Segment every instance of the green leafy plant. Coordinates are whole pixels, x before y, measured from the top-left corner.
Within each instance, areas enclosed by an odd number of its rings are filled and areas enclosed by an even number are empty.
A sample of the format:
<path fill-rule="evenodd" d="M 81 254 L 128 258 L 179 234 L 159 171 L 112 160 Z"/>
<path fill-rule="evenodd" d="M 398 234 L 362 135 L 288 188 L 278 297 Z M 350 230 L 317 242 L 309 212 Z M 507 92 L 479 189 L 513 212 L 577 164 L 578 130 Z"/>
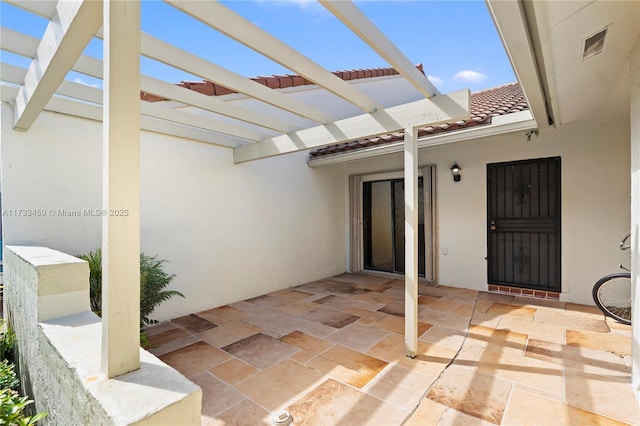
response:
<path fill-rule="evenodd" d="M 165 290 L 176 275 L 169 275 L 164 271 L 162 265 L 167 261 L 158 259 L 157 256 L 148 256 L 141 253 L 140 260 L 140 286 L 141 290 L 140 305 L 140 315 L 141 321 L 146 325 L 157 323 L 157 321 L 151 319 L 150 316 L 154 309 L 163 302 L 168 300 L 176 296 L 184 297 L 184 295 L 178 291 L 174 290 Z"/>
<path fill-rule="evenodd" d="M 88 262 L 90 273 L 89 285 L 90 289 L 90 306 L 92 311 L 101 316 L 102 279 L 102 272 L 101 259 L 102 261 L 101 249 L 96 250 L 85 255 L 76 256 Z"/>
<path fill-rule="evenodd" d="M 0 360 L 9 359 L 7 360 L 13 361 L 13 355 L 14 347 L 16 339 L 15 332 L 9 327 L 5 319 L 0 319 Z"/>
<path fill-rule="evenodd" d="M 34 401 L 25 396 L 21 396 L 13 390 L 5 388 L 0 390 L 0 424 L 5 425 L 30 426 L 36 425 L 37 421 L 48 415 L 45 413 L 39 413 L 33 416 L 27 416 L 24 412 L 25 408 Z"/>
<path fill-rule="evenodd" d="M 166 290 L 166 288 L 171 282 L 175 276 L 167 274 L 163 269 L 163 265 L 167 260 L 158 259 L 158 256 L 150 256 L 140 253 L 140 328 L 157 322 L 150 317 L 155 308 L 163 302 L 168 300 L 176 296 L 185 297 L 181 292 L 174 290 Z M 102 257 L 100 248 L 85 255 L 76 256 L 89 262 L 90 275 L 90 292 L 91 310 L 101 316 L 102 287 L 102 270 L 101 263 Z"/>
<path fill-rule="evenodd" d="M 20 382 L 16 374 L 15 369 L 15 365 L 8 360 L 4 358 L 0 363 L 0 388 L 5 389 L 10 389 L 14 391 L 19 391 Z"/>

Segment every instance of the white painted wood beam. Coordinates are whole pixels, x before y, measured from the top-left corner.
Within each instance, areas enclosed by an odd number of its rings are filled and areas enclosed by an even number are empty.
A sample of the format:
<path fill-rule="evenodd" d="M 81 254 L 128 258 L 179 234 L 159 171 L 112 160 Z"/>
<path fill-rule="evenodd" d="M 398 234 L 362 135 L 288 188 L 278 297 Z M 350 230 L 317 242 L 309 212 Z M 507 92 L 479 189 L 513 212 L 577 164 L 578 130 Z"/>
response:
<path fill-rule="evenodd" d="M 14 128 L 18 130 L 28 130 L 78 58 L 92 37 L 102 24 L 101 1 L 70 0 L 58 2 L 55 12 L 38 46 L 36 55 L 29 68 L 23 85 L 16 99 L 14 108 L 15 112 Z"/>
<path fill-rule="evenodd" d="M 7 3 L 44 18 L 49 19 L 54 16 L 56 8 L 57 2 L 49 0 L 3 0 Z"/>
<path fill-rule="evenodd" d="M 351 1 L 343 0 L 336 1 L 330 0 L 318 0 L 322 5 L 341 21 L 382 57 L 406 79 L 410 83 L 427 98 L 441 94 L 433 85 L 424 74 L 420 72 L 414 64 L 395 46 L 393 42 L 360 11 Z"/>
<path fill-rule="evenodd" d="M 203 129 L 221 134 L 235 137 L 237 142 L 233 146 L 239 145 L 242 139 L 255 142 L 270 136 L 267 134 L 254 131 L 247 128 L 216 120 L 209 119 L 183 111 L 168 107 L 163 103 L 156 103 L 142 102 L 140 107 L 143 114 L 147 116 L 165 120 L 174 123 Z M 57 94 L 101 105 L 103 101 L 103 90 L 98 88 L 65 80 L 60 85 L 56 92 Z M 0 66 L 0 72 L 4 80 L 16 84 L 20 84 L 27 70 L 3 62 Z M 206 101 L 210 97 L 171 84 L 159 82 L 172 88 L 202 97 Z M 47 104 L 44 109 L 49 109 Z M 79 108 L 73 108 L 74 112 Z"/>
<path fill-rule="evenodd" d="M 20 85 L 24 82 L 24 78 L 26 75 L 27 69 L 10 64 L 6 63 L 0 63 L 0 80 L 18 85 Z"/>
<path fill-rule="evenodd" d="M 190 105 L 212 112 L 240 120 L 283 133 L 287 133 L 296 129 L 292 125 L 283 121 L 218 99 L 214 96 L 205 95 L 198 92 L 181 87 L 148 76 L 142 75 L 141 86 L 143 91 L 162 97 Z"/>
<path fill-rule="evenodd" d="M 550 113 L 547 109 L 544 91 L 539 74 L 539 70 L 531 42 L 527 24 L 521 3 L 516 1 L 488 0 L 486 2 L 514 71 L 526 97 L 530 109 L 539 127 L 548 127 Z"/>
<path fill-rule="evenodd" d="M 268 135 L 243 127 L 220 121 L 181 111 L 178 109 L 168 108 L 160 103 L 141 102 L 140 107 L 140 111 L 145 115 L 165 120 L 225 134 L 253 142 L 256 142 L 269 136 Z"/>
<path fill-rule="evenodd" d="M 337 143 L 399 131 L 408 127 L 423 126 L 469 119 L 470 95 L 468 89 L 446 95 L 440 95 L 406 104 L 393 107 L 371 114 L 366 114 L 337 121 L 329 124 L 302 130 L 260 141 L 256 144 L 239 147 L 234 150 L 234 162 L 239 163 L 287 153 L 321 147 Z"/>
<path fill-rule="evenodd" d="M 142 116 L 140 126 L 141 130 L 153 132 L 170 136 L 174 136 L 196 142 L 201 142 L 216 145 L 222 147 L 231 149 L 241 144 L 241 140 L 217 133 L 184 125 L 144 116 Z M 92 120 L 102 122 L 102 106 L 97 104 L 90 104 L 72 99 L 55 96 L 50 100 L 45 107 L 46 111 L 54 112 Z M 19 89 L 0 83 L 0 100 L 6 102 L 13 100 L 17 94 Z M 69 96 L 63 89 L 66 82 L 62 82 L 60 94 L 65 96 Z M 98 89 L 93 89 L 99 92 L 102 97 L 102 91 Z"/>
<path fill-rule="evenodd" d="M 101 368 L 108 379 L 139 369 L 140 363 L 139 336 L 140 330 L 140 151 L 140 0 L 120 1 L 105 0 L 104 5 L 104 48 L 103 155 L 103 210 L 114 213 L 103 216 L 102 227 L 102 335 Z"/>
<path fill-rule="evenodd" d="M 418 127 L 409 127 L 404 130 L 404 184 L 405 206 L 405 332 L 405 345 L 406 355 L 411 358 L 415 358 L 418 353 L 418 335 L 417 326 L 418 320 L 417 316 L 418 312 Z"/>
<path fill-rule="evenodd" d="M 306 78 L 366 112 L 373 112 L 383 108 L 374 100 L 288 45 L 245 19 L 217 1 L 207 2 L 201 2 L 189 0 L 164 0 L 173 6 L 239 42 Z"/>
<path fill-rule="evenodd" d="M 35 58 L 39 42 L 39 39 L 30 36 L 11 29 L 6 27 L 0 27 L 0 49 L 22 56 L 30 58 Z"/>
<path fill-rule="evenodd" d="M 226 69 L 151 36 L 143 33 L 142 38 L 142 53 L 146 56 L 187 72 L 201 77 L 206 80 L 214 82 L 230 89 L 254 98 L 274 106 L 318 123 L 326 123 L 332 120 L 330 115 L 319 109 L 277 92 L 261 84 Z"/>

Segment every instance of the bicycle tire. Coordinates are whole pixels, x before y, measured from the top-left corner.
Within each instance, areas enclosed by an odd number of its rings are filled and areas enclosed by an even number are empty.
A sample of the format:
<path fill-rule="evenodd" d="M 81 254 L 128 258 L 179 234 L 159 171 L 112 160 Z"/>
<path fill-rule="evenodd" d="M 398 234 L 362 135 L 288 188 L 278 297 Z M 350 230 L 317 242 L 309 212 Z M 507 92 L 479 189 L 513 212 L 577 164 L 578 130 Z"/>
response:
<path fill-rule="evenodd" d="M 631 274 L 627 273 L 615 273 L 603 277 L 595 283 L 592 293 L 594 301 L 599 309 L 606 315 L 624 324 L 631 325 Z"/>

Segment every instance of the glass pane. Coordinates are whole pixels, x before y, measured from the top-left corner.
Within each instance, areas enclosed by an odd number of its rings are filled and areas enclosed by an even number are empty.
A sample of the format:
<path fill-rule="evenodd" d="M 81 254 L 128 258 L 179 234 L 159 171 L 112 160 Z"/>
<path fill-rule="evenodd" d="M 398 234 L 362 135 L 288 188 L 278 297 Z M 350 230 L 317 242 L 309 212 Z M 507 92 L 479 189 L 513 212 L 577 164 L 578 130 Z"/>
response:
<path fill-rule="evenodd" d="M 388 181 L 383 182 L 371 182 L 371 189 L 371 263 L 370 267 L 373 269 L 387 271 L 393 271 L 392 217 L 391 200 L 391 187 Z"/>

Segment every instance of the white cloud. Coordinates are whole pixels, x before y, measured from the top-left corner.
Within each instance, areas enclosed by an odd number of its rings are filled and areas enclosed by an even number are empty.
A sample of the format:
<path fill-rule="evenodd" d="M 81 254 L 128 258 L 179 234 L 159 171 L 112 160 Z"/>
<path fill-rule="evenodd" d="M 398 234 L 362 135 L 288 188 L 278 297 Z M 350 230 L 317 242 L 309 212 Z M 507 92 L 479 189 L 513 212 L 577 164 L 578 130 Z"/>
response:
<path fill-rule="evenodd" d="M 476 71 L 468 70 L 463 70 L 454 75 L 453 80 L 456 81 L 461 81 L 473 83 L 478 83 L 483 81 L 487 79 L 487 75 Z"/>
<path fill-rule="evenodd" d="M 430 82 L 437 86 L 437 85 L 441 85 L 445 83 L 444 82 L 440 77 L 428 75 L 427 77 Z"/>
<path fill-rule="evenodd" d="M 77 77 L 73 79 L 73 82 L 76 83 L 91 87 L 97 88 L 101 88 L 99 84 L 93 84 L 86 81 L 79 77 Z"/>

